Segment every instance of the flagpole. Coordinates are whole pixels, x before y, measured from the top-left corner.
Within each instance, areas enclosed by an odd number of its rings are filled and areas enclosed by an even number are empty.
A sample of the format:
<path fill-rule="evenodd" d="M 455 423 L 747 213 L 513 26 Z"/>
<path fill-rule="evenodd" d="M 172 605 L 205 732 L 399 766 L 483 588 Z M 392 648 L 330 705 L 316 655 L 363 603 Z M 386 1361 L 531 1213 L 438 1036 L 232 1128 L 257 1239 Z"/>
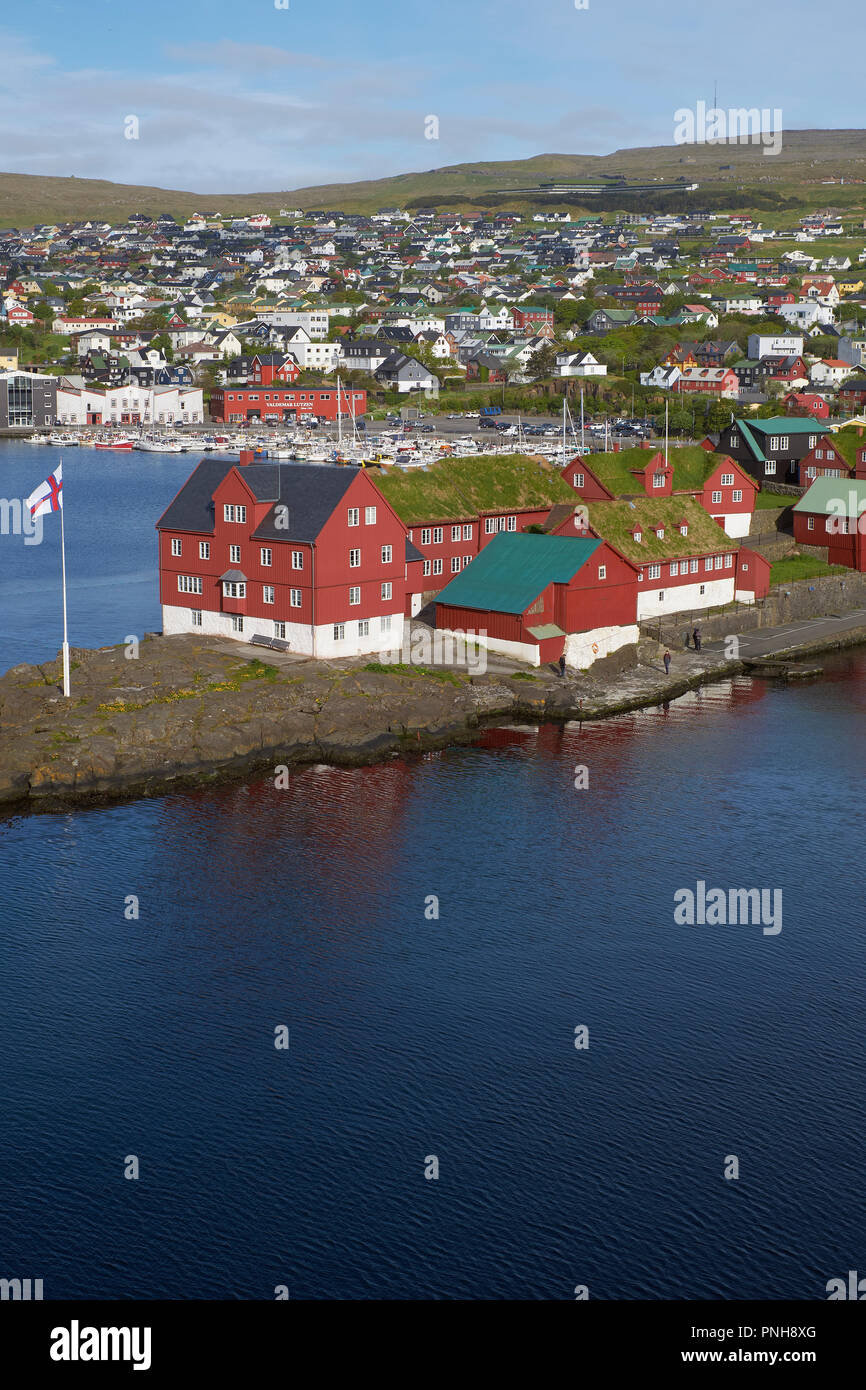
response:
<path fill-rule="evenodd" d="M 63 625 L 63 646 L 62 650 L 63 662 L 63 693 L 66 698 L 70 698 L 70 656 L 68 638 L 67 612 L 66 573 L 65 540 L 64 513 L 63 500 L 61 491 L 61 537 L 62 571 Z"/>

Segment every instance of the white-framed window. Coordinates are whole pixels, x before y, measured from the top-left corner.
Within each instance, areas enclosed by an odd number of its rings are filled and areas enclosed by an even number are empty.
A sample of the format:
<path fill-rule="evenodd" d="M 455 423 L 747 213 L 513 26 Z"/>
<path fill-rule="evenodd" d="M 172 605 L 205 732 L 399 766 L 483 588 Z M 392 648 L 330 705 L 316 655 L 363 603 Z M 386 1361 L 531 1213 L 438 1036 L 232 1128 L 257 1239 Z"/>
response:
<path fill-rule="evenodd" d="M 507 531 L 512 532 L 516 532 L 516 516 L 509 516 L 507 519 Z"/>
<path fill-rule="evenodd" d="M 724 557 L 720 555 L 716 555 L 714 561 L 715 569 L 722 569 L 724 561 Z"/>
<path fill-rule="evenodd" d="M 422 528 L 421 533 L 421 545 L 429 545 L 431 542 L 431 532 L 430 528 Z"/>
<path fill-rule="evenodd" d="M 269 547 L 260 547 L 260 562 L 263 567 L 272 567 L 272 549 Z"/>
<path fill-rule="evenodd" d="M 743 498 L 743 493 L 741 489 L 734 489 L 732 495 L 733 503 L 738 503 L 742 502 Z"/>
<path fill-rule="evenodd" d="M 650 580 L 659 578 L 661 575 L 661 564 L 650 564 L 648 567 L 648 577 Z"/>
<path fill-rule="evenodd" d="M 443 560 L 440 558 L 433 561 L 433 575 L 441 575 L 443 571 Z"/>
<path fill-rule="evenodd" d="M 210 543 L 206 542 L 199 542 L 199 558 L 206 560 L 210 559 Z"/>
<path fill-rule="evenodd" d="M 242 581 L 223 581 L 223 595 L 226 597 L 242 599 L 246 597 L 246 583 Z"/>
<path fill-rule="evenodd" d="M 265 584 L 267 585 L 263 585 L 263 602 L 266 604 L 273 604 L 275 600 L 275 591 L 274 586 Z"/>
<path fill-rule="evenodd" d="M 713 568 L 713 557 L 707 557 L 705 560 L 705 571 L 711 571 Z"/>
<path fill-rule="evenodd" d="M 602 564 L 598 568 L 598 576 L 599 580 L 606 580 L 606 565 Z"/>
<path fill-rule="evenodd" d="M 443 527 L 433 527 L 433 544 L 441 544 L 443 540 Z"/>
<path fill-rule="evenodd" d="M 333 629 L 333 641 L 343 641 L 345 637 L 345 623 L 335 623 Z"/>
<path fill-rule="evenodd" d="M 721 486 L 733 486 L 735 478 L 733 474 L 726 473 L 721 475 Z"/>
<path fill-rule="evenodd" d="M 724 568 L 733 568 L 733 554 L 727 554 L 724 558 Z"/>
<path fill-rule="evenodd" d="M 241 547 L 238 545 L 230 545 L 229 549 L 230 553 L 229 557 L 230 563 L 241 564 Z"/>
<path fill-rule="evenodd" d="M 381 587 L 381 599 L 385 601 L 392 599 L 392 583 L 388 581 L 386 582 L 382 582 Z"/>
<path fill-rule="evenodd" d="M 202 610 L 191 610 L 190 615 L 191 625 L 194 627 L 202 627 Z"/>
<path fill-rule="evenodd" d="M 463 540 L 471 540 L 473 535 L 473 528 L 472 524 L 464 524 L 462 536 Z"/>
<path fill-rule="evenodd" d="M 290 603 L 292 607 L 297 608 L 302 607 L 303 597 L 302 590 L 293 587 L 290 591 Z"/>
<path fill-rule="evenodd" d="M 739 438 L 738 434 L 736 430 L 731 432 L 730 441 L 731 447 L 737 447 L 739 444 Z"/>
<path fill-rule="evenodd" d="M 274 637 L 280 639 L 285 640 L 286 636 L 286 623 L 283 621 L 274 621 Z"/>
<path fill-rule="evenodd" d="M 357 568 L 361 566 L 361 550 L 358 548 L 354 548 L 349 550 L 349 566 Z"/>
<path fill-rule="evenodd" d="M 360 509 L 356 507 L 347 508 L 347 523 L 349 527 L 358 526 L 360 525 Z"/>
<path fill-rule="evenodd" d="M 661 488 L 665 486 L 665 474 L 662 472 L 655 472 L 653 476 L 652 484 L 653 488 Z"/>
<path fill-rule="evenodd" d="M 180 539 L 176 538 L 172 538 L 171 543 L 171 554 L 178 557 L 182 555 L 182 543 Z"/>
<path fill-rule="evenodd" d="M 810 515 L 807 519 L 807 530 L 814 530 L 814 517 Z"/>
<path fill-rule="evenodd" d="M 178 575 L 178 591 L 182 593 L 189 593 L 202 594 L 202 579 L 199 577 Z"/>
<path fill-rule="evenodd" d="M 375 525 L 377 520 L 377 507 L 374 505 L 365 507 L 365 524 L 370 525 Z"/>
<path fill-rule="evenodd" d="M 670 567 L 670 577 L 677 577 L 679 573 L 679 562 L 671 562 Z"/>
<path fill-rule="evenodd" d="M 639 530 L 633 533 L 633 538 L 636 543 L 642 543 L 642 532 Z"/>
<path fill-rule="evenodd" d="M 768 476 L 776 474 L 776 462 L 770 460 L 765 462 L 765 474 Z"/>
<path fill-rule="evenodd" d="M 359 620 L 358 625 L 358 633 L 359 637 L 365 637 L 369 635 L 369 619 Z"/>
<path fill-rule="evenodd" d="M 245 523 L 247 518 L 247 509 L 245 505 L 224 504 L 224 521 L 239 524 Z"/>
<path fill-rule="evenodd" d="M 381 547 L 381 560 L 382 564 L 391 564 L 393 559 L 393 551 L 391 545 L 386 545 Z"/>
<path fill-rule="evenodd" d="M 391 630 L 391 615 L 386 615 L 379 618 L 380 632 L 387 632 Z"/>
<path fill-rule="evenodd" d="M 823 449 L 815 449 L 815 456 L 817 460 L 822 460 L 824 456 L 824 452 Z"/>
<path fill-rule="evenodd" d="M 788 436 L 781 436 L 779 439 L 779 448 L 784 451 L 788 449 L 790 441 Z"/>
<path fill-rule="evenodd" d="M 699 563 L 698 559 L 694 558 L 690 560 L 690 573 L 697 573 L 699 569 Z"/>
<path fill-rule="evenodd" d="M 302 551 L 292 550 L 292 570 L 303 570 L 304 566 L 304 554 Z"/>
<path fill-rule="evenodd" d="M 704 583 L 699 586 L 699 592 L 702 597 L 705 593 L 706 587 Z"/>
<path fill-rule="evenodd" d="M 460 525 L 452 525 L 451 530 L 451 538 L 452 542 L 459 542 L 461 538 L 461 529 Z"/>
<path fill-rule="evenodd" d="M 494 534 L 497 530 L 497 520 L 493 517 L 487 517 L 485 523 L 485 530 L 486 534 Z"/>
<path fill-rule="evenodd" d="M 574 475 L 574 486 L 579 489 L 585 487 L 585 473 L 579 472 Z"/>
<path fill-rule="evenodd" d="M 714 490 L 711 495 L 711 500 L 712 504 L 721 504 L 722 500 L 722 492 L 719 490 Z"/>
<path fill-rule="evenodd" d="M 817 435 L 810 435 L 808 441 L 808 447 L 811 449 L 815 447 L 817 443 L 818 437 Z"/>
<path fill-rule="evenodd" d="M 349 604 L 352 606 L 359 605 L 361 601 L 361 590 L 360 586 L 353 586 L 349 588 Z"/>
<path fill-rule="evenodd" d="M 682 523 L 679 527 L 680 534 L 683 536 L 688 536 L 688 523 Z"/>
<path fill-rule="evenodd" d="M 779 436 L 771 436 L 770 441 L 770 449 L 776 450 L 779 446 Z"/>
<path fill-rule="evenodd" d="M 464 568 L 470 564 L 472 560 L 472 555 L 464 555 L 462 558 L 462 567 Z"/>
<path fill-rule="evenodd" d="M 458 573 L 461 567 L 460 560 L 460 556 L 455 556 L 451 558 L 451 573 Z"/>
<path fill-rule="evenodd" d="M 663 602 L 665 597 L 665 591 L 661 590 L 658 594 L 658 598 L 660 602 Z"/>
<path fill-rule="evenodd" d="M 428 560 L 424 560 L 423 565 L 423 576 L 426 577 L 430 576 L 431 572 L 431 562 Z"/>
<path fill-rule="evenodd" d="M 240 615 L 231 615 L 231 627 L 234 632 L 244 632 L 244 618 Z"/>

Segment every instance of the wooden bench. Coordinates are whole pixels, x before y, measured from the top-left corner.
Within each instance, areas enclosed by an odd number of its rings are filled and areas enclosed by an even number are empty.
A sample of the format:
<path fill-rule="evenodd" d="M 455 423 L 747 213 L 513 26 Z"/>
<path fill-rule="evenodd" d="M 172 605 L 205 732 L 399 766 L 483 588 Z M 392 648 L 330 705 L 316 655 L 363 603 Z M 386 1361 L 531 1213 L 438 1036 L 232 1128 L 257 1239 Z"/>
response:
<path fill-rule="evenodd" d="M 250 645 L 268 648 L 266 649 L 282 652 L 288 652 L 291 650 L 289 641 L 283 639 L 275 638 L 270 638 L 263 634 L 255 634 L 251 639 Z"/>

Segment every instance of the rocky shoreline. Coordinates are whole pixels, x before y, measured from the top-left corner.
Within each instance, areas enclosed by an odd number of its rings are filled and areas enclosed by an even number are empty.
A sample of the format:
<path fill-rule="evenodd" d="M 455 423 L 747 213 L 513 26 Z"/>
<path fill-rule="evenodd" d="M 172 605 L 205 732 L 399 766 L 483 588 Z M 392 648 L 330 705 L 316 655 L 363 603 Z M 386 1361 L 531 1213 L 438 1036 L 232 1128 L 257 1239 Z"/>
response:
<path fill-rule="evenodd" d="M 189 636 L 145 638 L 133 660 L 126 646 L 72 650 L 72 698 L 63 700 L 59 662 L 14 667 L 0 678 L 0 809 L 53 811 L 80 804 L 150 796 L 307 763 L 361 765 L 474 741 L 485 726 L 514 721 L 534 722 L 601 719 L 676 698 L 687 690 L 743 672 L 745 663 L 713 650 L 677 652 L 670 675 L 665 677 L 659 644 L 647 639 L 595 665 L 590 672 L 559 677 L 549 670 L 471 674 L 462 668 L 384 667 L 362 659 L 341 664 L 288 658 L 269 653 L 253 658 L 232 644 Z M 866 627 L 829 641 L 773 655 L 789 656 L 866 642 Z"/>

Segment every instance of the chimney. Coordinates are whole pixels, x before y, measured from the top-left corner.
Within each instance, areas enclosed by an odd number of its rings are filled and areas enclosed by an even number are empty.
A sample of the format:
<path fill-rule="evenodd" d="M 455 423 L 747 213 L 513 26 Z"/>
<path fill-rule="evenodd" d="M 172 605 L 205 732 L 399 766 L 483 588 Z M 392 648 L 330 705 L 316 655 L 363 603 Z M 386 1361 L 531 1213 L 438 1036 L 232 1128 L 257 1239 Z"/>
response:
<path fill-rule="evenodd" d="M 248 450 L 241 450 L 239 458 L 239 466 L 246 466 L 253 463 L 255 455 L 253 450 L 246 449 Z"/>
<path fill-rule="evenodd" d="M 621 450 L 621 443 L 618 441 L 614 441 L 612 447 L 612 451 L 615 453 L 619 453 Z"/>

